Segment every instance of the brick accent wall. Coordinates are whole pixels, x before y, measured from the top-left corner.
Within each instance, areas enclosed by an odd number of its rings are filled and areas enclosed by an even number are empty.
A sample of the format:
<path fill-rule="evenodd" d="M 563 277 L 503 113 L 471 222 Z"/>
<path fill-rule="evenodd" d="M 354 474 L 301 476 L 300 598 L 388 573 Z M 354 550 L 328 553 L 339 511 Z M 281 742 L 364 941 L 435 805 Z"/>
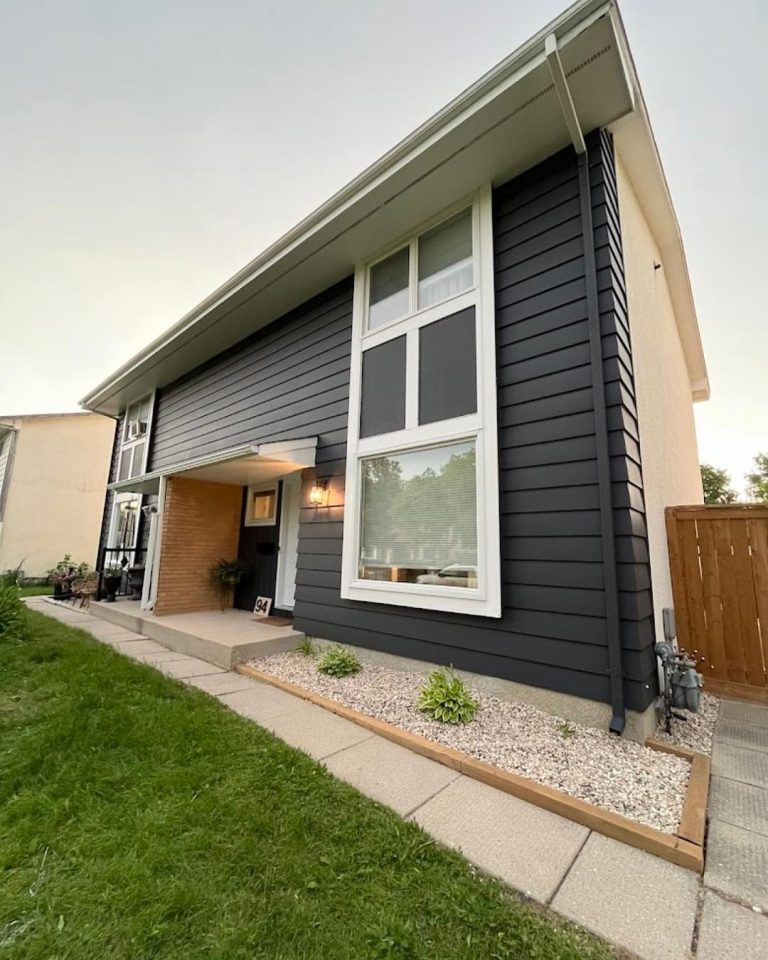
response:
<path fill-rule="evenodd" d="M 214 609 L 220 607 L 221 593 L 210 580 L 210 569 L 220 557 L 230 559 L 237 557 L 241 518 L 242 487 L 173 476 L 167 481 L 157 595 L 154 613 L 158 616 Z"/>

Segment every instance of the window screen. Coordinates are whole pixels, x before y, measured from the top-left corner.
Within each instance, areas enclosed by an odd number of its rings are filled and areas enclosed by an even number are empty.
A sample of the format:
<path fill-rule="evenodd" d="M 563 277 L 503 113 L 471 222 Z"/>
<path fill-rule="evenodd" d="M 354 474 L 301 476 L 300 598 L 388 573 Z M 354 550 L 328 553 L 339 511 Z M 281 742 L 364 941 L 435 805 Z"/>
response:
<path fill-rule="evenodd" d="M 363 352 L 360 426 L 360 437 L 367 437 L 403 429 L 405 425 L 406 379 L 406 338 L 402 336 Z"/>
<path fill-rule="evenodd" d="M 362 461 L 362 504 L 359 565 L 358 574 L 361 579 L 440 586 L 477 588 L 477 531 L 475 441 L 471 440 L 438 447 L 368 458 Z"/>
<path fill-rule="evenodd" d="M 419 424 L 427 424 L 477 412 L 476 355 L 475 312 L 473 307 L 420 328 L 419 352 Z"/>

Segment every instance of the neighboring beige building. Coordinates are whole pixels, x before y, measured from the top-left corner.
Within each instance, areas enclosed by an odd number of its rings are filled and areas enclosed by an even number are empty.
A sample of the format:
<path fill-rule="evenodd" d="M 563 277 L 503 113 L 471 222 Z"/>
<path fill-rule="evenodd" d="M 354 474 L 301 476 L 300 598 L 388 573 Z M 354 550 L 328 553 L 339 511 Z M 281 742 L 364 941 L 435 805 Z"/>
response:
<path fill-rule="evenodd" d="M 67 553 L 76 561 L 95 565 L 104 506 L 105 491 L 115 430 L 114 420 L 100 415 L 87 413 L 0 416 L 0 571 L 22 567 L 26 577 L 41 577 Z"/>

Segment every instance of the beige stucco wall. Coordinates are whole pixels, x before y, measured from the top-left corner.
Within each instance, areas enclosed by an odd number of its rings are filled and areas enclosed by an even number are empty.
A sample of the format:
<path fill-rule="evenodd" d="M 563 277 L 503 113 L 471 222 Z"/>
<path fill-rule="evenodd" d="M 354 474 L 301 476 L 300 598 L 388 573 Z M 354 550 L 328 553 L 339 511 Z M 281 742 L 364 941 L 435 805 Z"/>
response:
<path fill-rule="evenodd" d="M 668 559 L 664 512 L 665 506 L 701 503 L 703 498 L 690 382 L 660 253 L 620 159 L 617 165 L 619 201 L 632 347 L 653 591 L 658 636 L 662 634 L 661 609 L 673 606 Z M 654 269 L 654 263 L 662 264 L 661 269 Z"/>
<path fill-rule="evenodd" d="M 95 414 L 60 415 L 19 417 L 12 421 L 18 429 L 0 538 L 0 570 L 14 568 L 22 562 L 26 576 L 41 576 L 68 552 L 76 562 L 84 561 L 95 566 L 114 432 L 114 420 Z"/>

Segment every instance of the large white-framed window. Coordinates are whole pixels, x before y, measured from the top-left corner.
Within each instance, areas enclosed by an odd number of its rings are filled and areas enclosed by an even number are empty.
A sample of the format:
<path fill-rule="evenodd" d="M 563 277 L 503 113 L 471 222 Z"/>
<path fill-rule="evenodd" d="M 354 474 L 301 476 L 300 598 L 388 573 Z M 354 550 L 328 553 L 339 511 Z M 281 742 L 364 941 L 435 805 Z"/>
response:
<path fill-rule="evenodd" d="M 126 410 L 121 435 L 121 447 L 116 480 L 120 481 L 134 478 L 144 473 L 146 469 L 154 401 L 154 393 L 140 399 L 129 406 Z"/>
<path fill-rule="evenodd" d="M 495 338 L 491 186 L 453 206 L 369 262 L 356 266 L 355 282 L 341 594 L 343 598 L 495 617 L 501 616 Z"/>

